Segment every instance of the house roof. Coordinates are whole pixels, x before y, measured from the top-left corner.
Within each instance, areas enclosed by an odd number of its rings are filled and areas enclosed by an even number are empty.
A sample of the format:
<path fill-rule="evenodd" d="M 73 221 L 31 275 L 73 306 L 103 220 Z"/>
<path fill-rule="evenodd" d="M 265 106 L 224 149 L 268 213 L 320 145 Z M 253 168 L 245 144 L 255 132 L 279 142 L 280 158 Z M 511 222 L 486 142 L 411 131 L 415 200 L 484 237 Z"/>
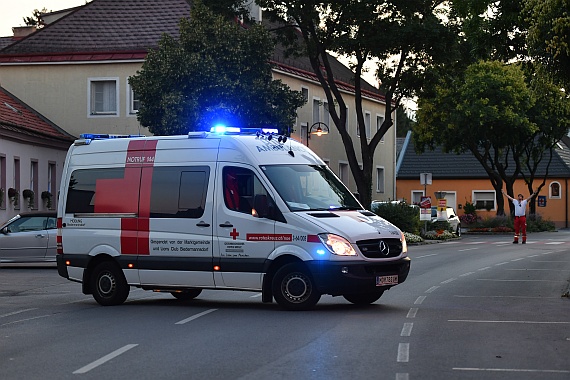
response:
<path fill-rule="evenodd" d="M 155 47 L 163 32 L 178 37 L 178 20 L 189 15 L 190 6 L 186 0 L 167 0 L 163 1 L 143 0 L 94 0 L 74 10 L 63 17 L 2 50 L 3 55 L 18 55 L 27 54 L 66 53 L 105 52 L 146 50 L 151 47 Z"/>
<path fill-rule="evenodd" d="M 452 153 L 445 153 L 440 146 L 436 147 L 433 151 L 428 150 L 420 154 L 416 153 L 414 145 L 410 134 L 410 141 L 405 151 L 400 154 L 404 154 L 401 165 L 397 173 L 397 179 L 419 179 L 420 173 L 432 173 L 432 179 L 473 179 L 488 178 L 488 175 L 477 159 L 469 152 L 460 154 Z M 559 144 L 554 151 L 553 157 L 548 172 L 548 177 L 557 177 L 570 178 L 570 138 L 564 138 Z M 546 170 L 547 156 L 539 165 L 537 174 L 542 175 Z"/>
<path fill-rule="evenodd" d="M 0 86 L 0 136 L 18 140 L 31 141 L 35 141 L 52 146 L 57 145 L 67 148 L 71 142 L 75 141 L 75 137 L 69 134 L 60 128 L 55 124 L 33 109 L 5 89 Z"/>
<path fill-rule="evenodd" d="M 44 62 L 95 61 L 110 60 L 143 60 L 150 49 L 158 47 L 158 43 L 162 35 L 166 33 L 176 38 L 179 34 L 179 19 L 190 17 L 190 0 L 94 0 L 84 5 L 71 9 L 69 13 L 43 28 L 20 40 L 6 46 L 0 50 L 0 63 Z M 313 80 L 317 80 L 307 57 L 286 57 L 284 49 L 278 45 L 274 51 L 273 62 L 278 70 Z M 349 91 L 354 91 L 352 71 L 332 56 L 331 63 L 339 88 Z M 364 96 L 381 101 L 385 100 L 378 89 L 363 80 L 362 87 Z"/>

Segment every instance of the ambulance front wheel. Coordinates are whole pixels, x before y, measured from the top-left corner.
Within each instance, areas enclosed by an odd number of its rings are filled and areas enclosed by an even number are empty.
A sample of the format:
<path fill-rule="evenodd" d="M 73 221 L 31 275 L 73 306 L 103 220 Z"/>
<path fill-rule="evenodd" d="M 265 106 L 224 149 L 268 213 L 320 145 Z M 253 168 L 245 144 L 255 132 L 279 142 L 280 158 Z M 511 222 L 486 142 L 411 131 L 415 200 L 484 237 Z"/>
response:
<path fill-rule="evenodd" d="M 313 280 L 304 265 L 297 263 L 293 263 L 282 266 L 276 273 L 273 280 L 272 287 L 273 295 L 277 303 L 282 307 L 288 310 L 306 310 L 312 308 L 319 300 L 321 295 L 317 290 Z"/>
<path fill-rule="evenodd" d="M 348 301 L 354 304 L 359 305 L 366 305 L 371 304 L 380 299 L 383 294 L 383 291 L 374 293 L 354 294 L 347 294 L 342 296 Z"/>
<path fill-rule="evenodd" d="M 114 263 L 109 261 L 105 261 L 100 263 L 94 268 L 91 279 L 91 288 L 94 299 L 100 304 L 104 306 L 112 306 L 122 304 L 127 298 L 130 290 L 125 278 L 120 268 Z"/>

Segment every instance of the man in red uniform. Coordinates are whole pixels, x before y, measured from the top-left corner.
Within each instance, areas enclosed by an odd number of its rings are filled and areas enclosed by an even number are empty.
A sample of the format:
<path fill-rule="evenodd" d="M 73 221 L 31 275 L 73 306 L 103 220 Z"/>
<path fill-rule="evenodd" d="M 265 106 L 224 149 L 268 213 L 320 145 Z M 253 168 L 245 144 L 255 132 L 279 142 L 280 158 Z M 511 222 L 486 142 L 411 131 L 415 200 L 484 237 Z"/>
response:
<path fill-rule="evenodd" d="M 523 194 L 518 194 L 518 200 L 511 197 L 503 190 L 502 192 L 507 198 L 511 200 L 515 208 L 515 213 L 514 226 L 515 232 L 513 244 L 518 244 L 519 232 L 522 232 L 522 244 L 526 244 L 526 218 L 525 214 L 528 201 L 538 193 L 536 191 L 526 199 L 523 199 Z"/>

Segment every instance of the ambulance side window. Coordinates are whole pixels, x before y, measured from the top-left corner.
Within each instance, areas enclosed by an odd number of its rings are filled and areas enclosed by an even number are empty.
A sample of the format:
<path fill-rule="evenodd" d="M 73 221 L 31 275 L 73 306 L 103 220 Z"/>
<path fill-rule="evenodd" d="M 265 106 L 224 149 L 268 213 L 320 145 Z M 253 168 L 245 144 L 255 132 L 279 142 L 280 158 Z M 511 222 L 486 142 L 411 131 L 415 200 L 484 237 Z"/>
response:
<path fill-rule="evenodd" d="M 66 213 L 95 213 L 95 194 L 97 180 L 112 179 L 120 179 L 124 177 L 125 168 L 103 168 L 101 169 L 83 169 L 75 170 L 71 175 L 68 188 L 66 207 Z"/>
<path fill-rule="evenodd" d="M 198 166 L 194 167 L 153 167 L 150 212 L 150 218 L 199 218 L 203 216 L 205 207 L 210 168 L 206 166 Z"/>
<path fill-rule="evenodd" d="M 251 214 L 253 208 L 255 195 L 262 195 L 269 198 L 268 193 L 255 174 L 249 169 L 238 167 L 227 166 L 223 170 L 224 201 L 227 208 L 234 211 Z"/>

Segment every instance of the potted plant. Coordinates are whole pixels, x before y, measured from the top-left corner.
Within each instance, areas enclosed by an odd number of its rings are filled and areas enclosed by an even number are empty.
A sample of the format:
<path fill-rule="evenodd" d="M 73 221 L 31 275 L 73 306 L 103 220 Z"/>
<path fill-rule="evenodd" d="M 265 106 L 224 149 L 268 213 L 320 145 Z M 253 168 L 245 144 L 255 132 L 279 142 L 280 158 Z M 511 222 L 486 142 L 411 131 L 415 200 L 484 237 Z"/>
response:
<path fill-rule="evenodd" d="M 43 191 L 41 194 L 41 199 L 46 203 L 46 207 L 49 209 L 51 208 L 52 204 L 52 196 L 51 192 L 47 191 Z"/>
<path fill-rule="evenodd" d="M 28 202 L 28 208 L 33 208 L 34 204 L 34 194 L 33 190 L 29 189 L 25 189 L 22 194 L 25 200 L 26 198 Z"/>
<path fill-rule="evenodd" d="M 9 188 L 8 191 L 8 197 L 12 202 L 14 206 L 17 206 L 18 204 L 19 193 L 17 189 L 13 188 Z"/>

